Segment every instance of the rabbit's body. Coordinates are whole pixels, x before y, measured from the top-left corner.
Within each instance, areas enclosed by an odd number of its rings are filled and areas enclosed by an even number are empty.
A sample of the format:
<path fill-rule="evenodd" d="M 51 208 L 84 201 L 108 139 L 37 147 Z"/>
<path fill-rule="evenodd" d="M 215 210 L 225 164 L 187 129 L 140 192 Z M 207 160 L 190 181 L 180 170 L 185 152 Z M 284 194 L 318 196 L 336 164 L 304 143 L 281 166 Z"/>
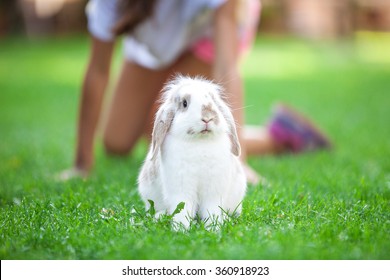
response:
<path fill-rule="evenodd" d="M 187 82 L 185 86 L 178 86 L 176 94 L 180 97 L 180 88 L 184 90 L 181 94 L 191 94 L 191 101 L 182 118 L 176 112 L 174 117 L 170 121 L 169 128 L 159 146 L 159 150 L 156 154 L 156 147 L 151 147 L 139 177 L 139 191 L 148 208 L 150 206 L 148 200 L 153 200 L 157 212 L 170 214 L 174 211 L 179 203 L 184 202 L 185 206 L 183 211 L 173 217 L 175 221 L 189 227 L 189 219 L 194 217 L 198 213 L 201 218 L 211 222 L 216 219 L 221 222 L 225 212 L 239 214 L 241 210 L 241 203 L 245 194 L 246 186 L 245 176 L 237 154 L 231 153 L 237 143 L 232 144 L 233 138 L 229 131 L 231 123 L 225 120 L 225 112 L 220 112 L 220 106 L 215 99 L 220 97 L 212 97 L 210 91 L 216 91 L 215 85 L 208 81 L 185 78 Z M 169 114 L 163 105 L 159 114 Z M 195 98 L 190 91 L 196 89 Z M 211 121 L 203 121 L 206 117 Z M 177 89 L 172 86 L 171 91 Z M 191 115 L 190 119 L 184 115 Z M 155 124 L 155 130 L 159 129 Z M 153 141 L 157 146 L 157 141 Z"/>

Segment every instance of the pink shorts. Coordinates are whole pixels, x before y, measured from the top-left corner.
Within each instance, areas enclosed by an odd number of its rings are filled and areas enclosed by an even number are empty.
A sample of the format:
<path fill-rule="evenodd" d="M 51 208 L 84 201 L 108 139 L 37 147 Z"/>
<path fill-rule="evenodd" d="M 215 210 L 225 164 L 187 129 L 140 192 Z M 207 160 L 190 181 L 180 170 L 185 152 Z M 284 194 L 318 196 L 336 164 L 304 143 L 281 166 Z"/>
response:
<path fill-rule="evenodd" d="M 239 43 L 239 53 L 242 54 L 249 50 L 252 45 L 256 35 L 260 14 L 261 7 L 259 1 L 255 0 L 246 1 L 248 5 L 245 8 L 245 12 L 250 15 L 248 17 L 244 17 L 243 21 L 239 23 L 238 29 Z M 190 49 L 193 54 L 198 58 L 203 61 L 210 64 L 214 62 L 215 57 L 214 48 L 214 44 L 211 38 L 205 37 L 197 41 Z"/>

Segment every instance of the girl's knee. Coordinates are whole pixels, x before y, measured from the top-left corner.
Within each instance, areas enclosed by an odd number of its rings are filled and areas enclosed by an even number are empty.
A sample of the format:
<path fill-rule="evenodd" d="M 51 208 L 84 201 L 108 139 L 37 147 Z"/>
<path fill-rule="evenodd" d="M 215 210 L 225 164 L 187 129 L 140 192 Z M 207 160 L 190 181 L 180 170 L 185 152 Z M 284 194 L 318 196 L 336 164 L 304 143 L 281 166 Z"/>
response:
<path fill-rule="evenodd" d="M 103 143 L 105 151 L 108 155 L 111 155 L 124 156 L 129 154 L 131 150 L 132 146 L 130 143 L 127 143 L 123 141 L 121 141 L 117 139 L 113 139 L 110 137 L 106 135 L 104 135 L 103 139 Z"/>

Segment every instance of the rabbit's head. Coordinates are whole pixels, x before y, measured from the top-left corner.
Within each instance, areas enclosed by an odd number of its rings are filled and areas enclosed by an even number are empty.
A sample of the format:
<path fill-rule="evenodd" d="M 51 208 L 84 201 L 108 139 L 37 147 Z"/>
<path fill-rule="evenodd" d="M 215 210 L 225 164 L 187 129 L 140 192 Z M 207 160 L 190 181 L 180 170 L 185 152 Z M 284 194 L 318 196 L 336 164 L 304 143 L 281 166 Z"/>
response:
<path fill-rule="evenodd" d="M 167 134 L 184 139 L 211 138 L 224 134 L 228 134 L 231 144 L 231 150 L 234 155 L 239 156 L 240 152 L 240 147 L 236 130 L 234 119 L 229 108 L 221 98 L 222 92 L 222 88 L 216 84 L 203 78 L 194 78 L 178 76 L 164 86 L 162 98 L 162 104 L 157 113 L 154 125 L 152 137 L 152 158 L 155 158 Z"/>

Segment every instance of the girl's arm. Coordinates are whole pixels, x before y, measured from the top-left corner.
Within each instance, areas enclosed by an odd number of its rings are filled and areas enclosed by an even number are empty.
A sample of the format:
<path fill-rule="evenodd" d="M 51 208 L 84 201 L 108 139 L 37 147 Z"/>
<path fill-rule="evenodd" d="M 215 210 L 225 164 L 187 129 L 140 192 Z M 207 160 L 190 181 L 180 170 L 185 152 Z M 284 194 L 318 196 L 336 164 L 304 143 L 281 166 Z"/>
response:
<path fill-rule="evenodd" d="M 236 122 L 238 136 L 241 146 L 241 159 L 248 182 L 255 185 L 261 180 L 261 176 L 246 163 L 247 155 L 247 144 L 244 138 L 244 126 L 245 122 L 244 117 L 244 91 L 241 76 L 239 72 L 239 50 L 238 25 L 236 16 L 237 4 L 237 0 L 229 0 L 216 11 L 214 26 L 214 34 L 215 60 L 213 70 L 213 76 L 214 80 L 222 84 L 225 88 L 227 95 L 227 102 L 231 105 L 233 116 Z"/>
<path fill-rule="evenodd" d="M 240 140 L 242 150 L 241 155 L 241 160 L 246 161 L 246 153 L 245 144 L 242 138 L 242 130 L 244 123 L 244 113 L 243 109 L 244 105 L 243 87 L 241 77 L 239 73 L 239 41 L 237 31 L 236 9 L 237 1 L 235 0 L 229 0 L 216 11 L 214 23 L 214 34 L 215 60 L 213 70 L 213 76 L 214 80 L 220 83 L 225 87 L 227 94 L 228 102 L 231 106 L 233 110 L 233 115 L 237 125 L 237 130 Z"/>
<path fill-rule="evenodd" d="M 111 62 L 114 46 L 114 42 L 105 42 L 92 37 L 91 52 L 86 72 L 84 78 L 80 103 L 77 136 L 77 144 L 74 167 L 82 175 L 87 175 L 92 167 L 94 159 L 93 152 L 94 142 L 94 138 L 102 107 L 102 103 L 108 82 Z"/>

